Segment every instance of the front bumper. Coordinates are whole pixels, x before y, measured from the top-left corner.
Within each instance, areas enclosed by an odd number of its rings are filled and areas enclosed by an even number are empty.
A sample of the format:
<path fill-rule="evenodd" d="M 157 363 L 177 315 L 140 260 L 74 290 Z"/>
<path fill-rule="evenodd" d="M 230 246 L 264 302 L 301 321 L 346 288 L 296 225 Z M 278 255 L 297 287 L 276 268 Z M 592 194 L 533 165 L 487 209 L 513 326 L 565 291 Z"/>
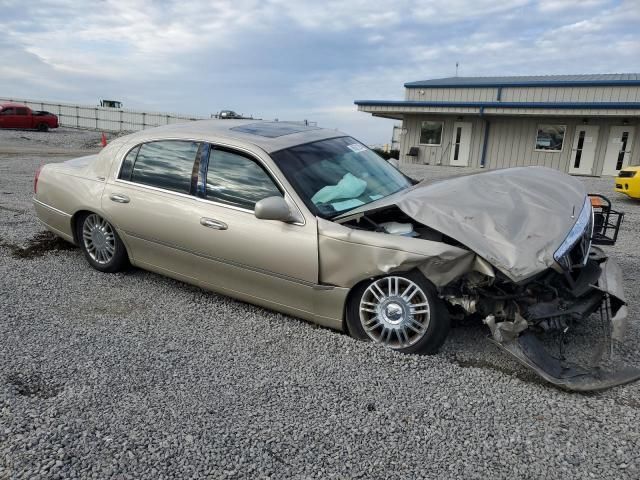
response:
<path fill-rule="evenodd" d="M 628 366 L 612 370 L 599 367 L 586 367 L 554 356 L 549 353 L 540 339 L 529 329 L 525 320 L 521 316 L 512 322 L 497 323 L 489 316 L 485 321 L 491 330 L 494 343 L 512 355 L 521 363 L 535 372 L 547 381 L 567 390 L 578 391 L 589 391 L 605 389 L 640 379 L 640 369 Z M 605 257 L 599 249 L 595 249 L 597 254 L 602 256 L 599 265 L 601 272 L 596 285 L 591 285 L 588 297 L 592 298 L 594 294 L 601 293 L 599 311 L 604 320 L 609 322 L 607 333 L 611 338 L 602 338 L 603 345 L 611 346 L 611 340 L 622 341 L 625 337 L 628 310 L 624 298 L 622 275 L 621 269 L 613 259 Z"/>

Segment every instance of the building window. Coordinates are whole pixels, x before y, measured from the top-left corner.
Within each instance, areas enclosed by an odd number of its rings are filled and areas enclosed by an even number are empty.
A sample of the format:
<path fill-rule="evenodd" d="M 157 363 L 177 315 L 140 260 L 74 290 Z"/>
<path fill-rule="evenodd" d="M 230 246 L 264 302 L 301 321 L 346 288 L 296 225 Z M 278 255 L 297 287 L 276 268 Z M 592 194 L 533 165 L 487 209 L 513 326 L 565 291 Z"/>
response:
<path fill-rule="evenodd" d="M 442 137 L 443 123 L 434 121 L 424 121 L 421 123 L 420 140 L 419 144 L 428 145 L 440 145 Z"/>
<path fill-rule="evenodd" d="M 535 150 L 540 151 L 560 152 L 563 147 L 563 143 L 566 127 L 565 125 L 543 125 L 538 125 L 535 147 Z"/>

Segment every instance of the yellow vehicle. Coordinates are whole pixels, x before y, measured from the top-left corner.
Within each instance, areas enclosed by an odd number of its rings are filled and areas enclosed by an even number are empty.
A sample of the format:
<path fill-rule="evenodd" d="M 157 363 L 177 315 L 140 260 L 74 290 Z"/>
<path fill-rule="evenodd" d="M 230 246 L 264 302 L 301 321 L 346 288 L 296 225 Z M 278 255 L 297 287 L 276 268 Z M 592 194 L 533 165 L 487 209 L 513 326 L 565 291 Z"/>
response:
<path fill-rule="evenodd" d="M 632 198 L 640 199 L 640 166 L 630 166 L 623 168 L 615 179 L 615 191 L 625 194 Z"/>

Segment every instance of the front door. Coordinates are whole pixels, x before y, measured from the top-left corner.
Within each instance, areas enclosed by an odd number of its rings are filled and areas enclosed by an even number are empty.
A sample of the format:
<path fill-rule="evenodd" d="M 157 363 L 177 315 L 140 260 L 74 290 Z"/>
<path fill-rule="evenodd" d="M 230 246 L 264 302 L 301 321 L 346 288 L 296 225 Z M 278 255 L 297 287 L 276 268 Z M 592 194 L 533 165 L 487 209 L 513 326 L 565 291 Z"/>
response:
<path fill-rule="evenodd" d="M 450 165 L 455 166 L 468 166 L 469 162 L 472 124 L 470 122 L 454 122 L 453 133 L 451 145 L 450 161 Z"/>
<path fill-rule="evenodd" d="M 635 127 L 625 126 L 612 126 L 610 130 L 606 151 L 602 174 L 614 176 L 618 174 L 619 170 L 628 164 L 631 152 L 633 138 L 635 131 Z"/>
<path fill-rule="evenodd" d="M 198 210 L 200 224 L 193 232 L 190 240 L 194 251 L 201 252 L 202 257 L 198 275 L 202 284 L 257 303 L 284 305 L 308 312 L 312 310 L 314 292 L 313 287 L 318 281 L 318 245 L 316 219 L 300 217 L 300 222 L 290 223 L 255 218 L 254 207 L 256 202 L 270 196 L 287 196 L 278 181 L 265 167 L 261 160 L 245 152 L 229 148 L 215 147 L 211 150 L 205 175 L 200 185 Z M 290 203 L 291 207 L 297 210 L 294 203 Z"/>
<path fill-rule="evenodd" d="M 578 125 L 574 136 L 569 169 L 569 174 L 588 175 L 592 175 L 596 149 L 599 127 L 591 125 Z"/>

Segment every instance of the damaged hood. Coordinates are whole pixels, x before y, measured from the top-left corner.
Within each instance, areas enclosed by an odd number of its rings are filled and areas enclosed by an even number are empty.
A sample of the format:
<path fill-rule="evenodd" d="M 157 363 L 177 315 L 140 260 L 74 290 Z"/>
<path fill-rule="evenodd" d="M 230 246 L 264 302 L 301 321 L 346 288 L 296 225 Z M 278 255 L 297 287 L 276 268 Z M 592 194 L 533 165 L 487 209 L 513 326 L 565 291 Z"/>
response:
<path fill-rule="evenodd" d="M 349 212 L 344 217 L 395 205 L 413 219 L 458 241 L 486 260 L 513 281 L 522 281 L 554 265 L 553 255 L 573 226 L 585 202 L 586 191 L 581 181 L 557 170 L 541 167 L 518 167 L 473 174 L 430 183 L 424 181 L 414 187 Z"/>

